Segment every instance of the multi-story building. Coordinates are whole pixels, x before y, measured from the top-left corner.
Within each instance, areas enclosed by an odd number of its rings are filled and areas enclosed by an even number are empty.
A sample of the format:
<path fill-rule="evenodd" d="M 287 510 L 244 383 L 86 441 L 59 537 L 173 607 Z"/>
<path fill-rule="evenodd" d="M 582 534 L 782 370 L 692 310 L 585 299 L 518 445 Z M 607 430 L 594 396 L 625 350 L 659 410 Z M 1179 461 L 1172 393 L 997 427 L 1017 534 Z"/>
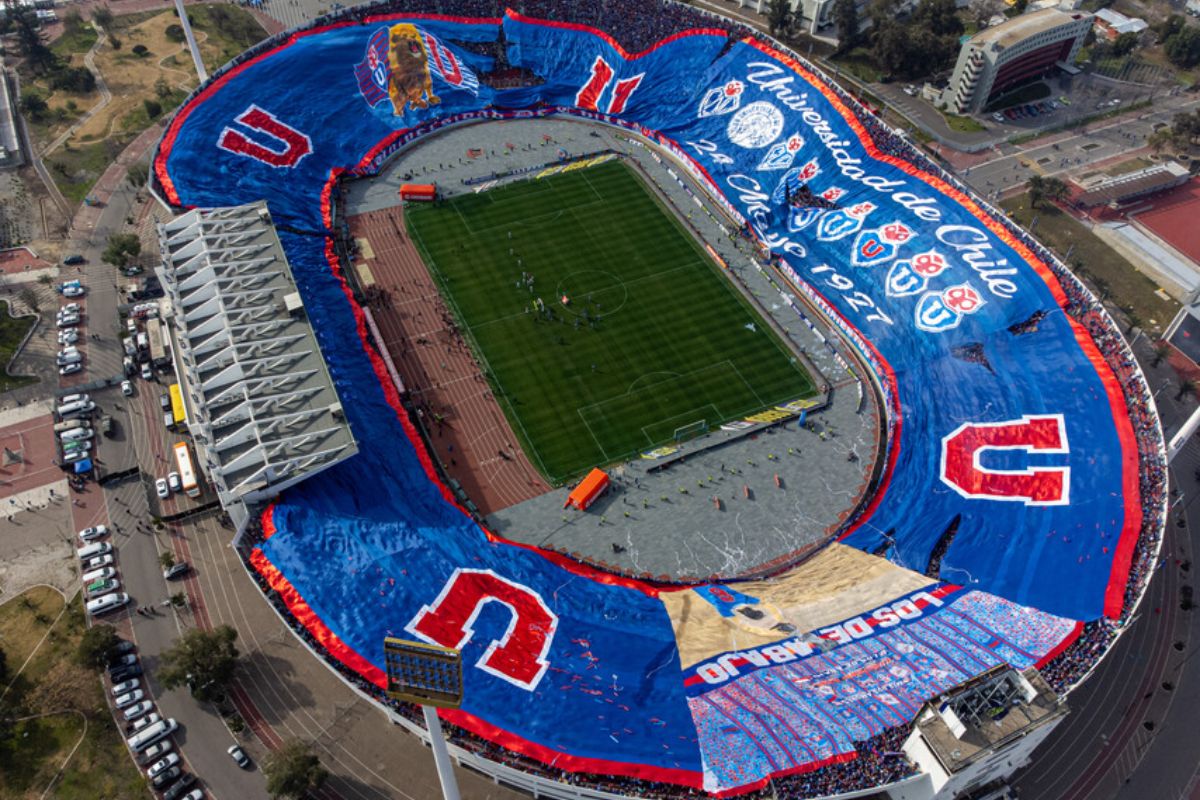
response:
<path fill-rule="evenodd" d="M 1069 12 L 1056 9 L 1044 9 L 1022 15 L 977 33 L 963 44 L 949 84 L 942 96 L 942 103 L 954 113 L 974 113 L 983 110 L 991 102 L 1005 93 L 1073 62 L 1092 23 L 1092 14 L 1077 11 Z"/>
<path fill-rule="evenodd" d="M 836 0 L 789 0 L 789 4 L 804 31 L 811 35 L 828 40 L 841 34 L 830 26 L 834 24 L 832 16 Z M 757 13 L 766 16 L 769 8 L 769 0 L 737 0 L 739 8 L 753 8 Z M 866 25 L 868 0 L 856 0 L 860 24 Z M 916 0 L 904 0 L 898 8 L 899 12 L 908 10 L 915 6 Z"/>

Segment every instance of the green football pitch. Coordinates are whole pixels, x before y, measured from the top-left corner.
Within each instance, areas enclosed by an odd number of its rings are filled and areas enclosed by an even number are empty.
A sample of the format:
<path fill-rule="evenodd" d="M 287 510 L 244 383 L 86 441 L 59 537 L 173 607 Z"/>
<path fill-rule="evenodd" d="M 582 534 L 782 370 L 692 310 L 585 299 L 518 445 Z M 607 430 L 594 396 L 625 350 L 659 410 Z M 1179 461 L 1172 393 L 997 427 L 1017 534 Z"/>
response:
<path fill-rule="evenodd" d="M 814 381 L 678 221 L 622 162 L 613 162 L 455 198 L 435 206 L 408 205 L 407 228 L 479 359 L 526 453 L 552 483 L 565 481 L 593 467 L 608 464 L 770 406 L 812 395 Z"/>

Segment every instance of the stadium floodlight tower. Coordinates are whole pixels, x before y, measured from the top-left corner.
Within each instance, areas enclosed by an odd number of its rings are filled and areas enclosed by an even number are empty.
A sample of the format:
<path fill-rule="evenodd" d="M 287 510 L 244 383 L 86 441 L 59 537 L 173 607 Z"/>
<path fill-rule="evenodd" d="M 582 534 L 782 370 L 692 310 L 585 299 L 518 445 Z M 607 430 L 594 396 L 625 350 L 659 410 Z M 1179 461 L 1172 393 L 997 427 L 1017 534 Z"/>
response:
<path fill-rule="evenodd" d="M 952 800 L 956 798 L 995 798 L 1007 796 L 1006 781 L 1015 771 L 1025 766 L 1038 746 L 1067 715 L 1067 707 L 1034 668 L 1020 672 L 1007 665 L 998 665 L 926 703 L 917 716 L 913 730 L 903 746 L 904 752 L 921 770 L 920 780 L 903 794 L 906 798 L 922 796 L 931 800 Z"/>
<path fill-rule="evenodd" d="M 385 637 L 384 644 L 387 691 L 390 698 L 420 704 L 428 732 L 444 800 L 461 800 L 436 708 L 458 708 L 461 704 L 463 692 L 461 654 L 458 650 L 435 645 L 389 637 Z"/>

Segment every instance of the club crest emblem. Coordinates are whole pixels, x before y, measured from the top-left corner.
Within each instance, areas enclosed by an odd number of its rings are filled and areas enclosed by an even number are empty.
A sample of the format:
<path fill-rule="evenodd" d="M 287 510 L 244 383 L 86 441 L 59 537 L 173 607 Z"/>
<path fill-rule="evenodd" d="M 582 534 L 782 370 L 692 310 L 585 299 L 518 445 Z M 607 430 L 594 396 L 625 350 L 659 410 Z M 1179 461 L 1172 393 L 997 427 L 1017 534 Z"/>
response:
<path fill-rule="evenodd" d="M 854 242 L 851 254 L 851 264 L 860 267 L 868 267 L 883 263 L 895 257 L 898 245 L 892 241 L 888 241 L 879 229 L 860 232 Z"/>
<path fill-rule="evenodd" d="M 781 111 L 770 103 L 763 101 L 755 101 L 737 111 L 731 119 L 727 127 L 727 136 L 733 144 L 746 149 L 756 149 L 765 147 L 775 141 L 782 132 L 784 121 Z"/>
<path fill-rule="evenodd" d="M 791 209 L 787 222 L 789 231 L 794 233 L 804 230 L 814 223 L 825 210 L 814 207 L 798 207 Z"/>
<path fill-rule="evenodd" d="M 958 327 L 965 315 L 978 311 L 987 302 L 970 284 L 960 284 L 948 288 L 941 293 L 928 292 L 922 296 L 915 309 L 915 322 L 919 329 L 928 332 L 941 332 Z"/>
<path fill-rule="evenodd" d="M 872 203 L 864 202 L 846 209 L 840 209 L 829 212 L 822 217 L 817 229 L 817 238 L 822 241 L 836 241 L 860 230 L 866 217 L 875 207 Z"/>
<path fill-rule="evenodd" d="M 924 291 L 928 285 L 928 277 L 915 271 L 910 260 L 901 260 L 896 262 L 888 272 L 885 282 L 885 288 L 887 296 L 895 298 L 915 295 Z"/>
<path fill-rule="evenodd" d="M 740 81 L 730 80 L 724 86 L 712 88 L 705 94 L 700 103 L 697 114 L 698 118 L 729 114 L 739 108 L 744 86 Z"/>
<path fill-rule="evenodd" d="M 780 142 L 771 146 L 763 160 L 757 167 L 757 171 L 771 171 L 790 168 L 796 155 L 803 146 L 804 142 L 800 136 L 794 134 L 784 142 Z"/>

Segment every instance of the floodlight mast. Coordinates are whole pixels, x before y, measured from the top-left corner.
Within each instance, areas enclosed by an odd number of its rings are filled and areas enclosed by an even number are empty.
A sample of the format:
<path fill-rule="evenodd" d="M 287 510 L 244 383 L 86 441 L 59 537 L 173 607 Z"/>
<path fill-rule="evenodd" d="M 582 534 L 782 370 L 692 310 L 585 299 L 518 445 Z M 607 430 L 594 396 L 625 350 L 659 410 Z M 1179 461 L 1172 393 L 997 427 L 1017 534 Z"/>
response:
<path fill-rule="evenodd" d="M 207 81 L 208 75 L 202 60 L 198 46 L 190 22 L 183 5 L 183 0 L 173 0 L 189 50 L 193 60 L 199 81 L 202 84 Z"/>
<path fill-rule="evenodd" d="M 420 704 L 428 733 L 444 800 L 460 800 L 459 791 L 436 708 L 459 708 L 463 693 L 462 682 L 461 656 L 458 650 L 425 643 L 386 637 L 384 643 L 385 665 L 388 684 L 387 693 L 391 698 Z"/>

